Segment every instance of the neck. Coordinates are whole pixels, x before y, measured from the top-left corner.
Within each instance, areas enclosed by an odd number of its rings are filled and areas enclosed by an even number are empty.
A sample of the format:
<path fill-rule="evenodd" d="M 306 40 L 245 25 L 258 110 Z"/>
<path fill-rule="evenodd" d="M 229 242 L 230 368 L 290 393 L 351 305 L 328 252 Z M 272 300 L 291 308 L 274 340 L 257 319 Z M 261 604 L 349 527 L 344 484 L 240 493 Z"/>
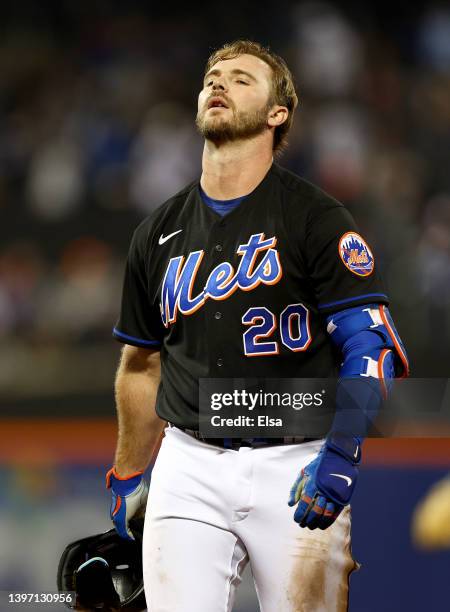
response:
<path fill-rule="evenodd" d="M 202 174 L 200 184 L 205 193 L 213 199 L 224 200 L 231 199 L 246 195 L 253 191 L 263 179 L 272 165 L 273 159 L 273 153 L 271 145 L 264 137 L 257 137 L 243 141 L 237 141 L 217 144 L 210 141 L 205 141 L 202 162 Z"/>

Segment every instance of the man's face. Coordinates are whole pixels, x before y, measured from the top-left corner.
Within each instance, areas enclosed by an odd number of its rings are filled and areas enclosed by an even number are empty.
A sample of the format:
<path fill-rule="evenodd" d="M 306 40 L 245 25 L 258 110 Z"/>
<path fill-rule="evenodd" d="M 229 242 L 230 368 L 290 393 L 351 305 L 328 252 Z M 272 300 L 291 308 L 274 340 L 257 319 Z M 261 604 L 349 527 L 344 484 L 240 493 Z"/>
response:
<path fill-rule="evenodd" d="M 205 139 L 215 142 L 223 142 L 249 138 L 265 131 L 268 127 L 267 119 L 269 110 L 272 105 L 271 99 L 272 75 L 271 69 L 263 60 L 251 55 L 245 54 L 235 58 L 217 62 L 205 76 L 203 88 L 199 94 L 198 103 L 198 112 L 196 122 L 198 129 Z"/>

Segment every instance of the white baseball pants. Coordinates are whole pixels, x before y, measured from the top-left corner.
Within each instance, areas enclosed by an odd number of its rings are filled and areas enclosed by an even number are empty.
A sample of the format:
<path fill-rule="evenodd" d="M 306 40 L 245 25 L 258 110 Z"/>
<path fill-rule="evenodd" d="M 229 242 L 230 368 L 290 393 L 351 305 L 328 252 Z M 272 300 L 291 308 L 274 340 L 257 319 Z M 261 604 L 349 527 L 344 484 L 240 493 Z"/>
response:
<path fill-rule="evenodd" d="M 221 449 L 196 440 L 177 428 L 169 427 L 166 431 L 152 475 L 144 531 L 143 554 L 145 593 L 149 612 L 231 612 L 236 588 L 239 584 L 244 567 L 250 561 L 261 612 L 346 612 L 348 605 L 348 581 L 350 573 L 358 566 L 351 556 L 351 520 L 349 507 L 345 508 L 334 524 L 325 531 L 301 528 L 293 520 L 294 509 L 287 506 L 290 489 L 300 469 L 314 458 L 322 445 L 321 441 L 257 448 L 243 447 L 239 450 Z"/>

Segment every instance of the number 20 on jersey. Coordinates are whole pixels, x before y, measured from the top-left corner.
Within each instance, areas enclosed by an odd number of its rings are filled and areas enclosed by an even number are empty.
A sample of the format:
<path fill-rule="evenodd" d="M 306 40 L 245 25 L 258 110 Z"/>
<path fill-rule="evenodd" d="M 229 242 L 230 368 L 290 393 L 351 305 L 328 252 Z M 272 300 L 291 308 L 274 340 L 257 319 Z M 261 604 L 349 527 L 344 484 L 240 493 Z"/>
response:
<path fill-rule="evenodd" d="M 264 306 L 250 307 L 242 317 L 242 323 L 250 327 L 243 335 L 244 352 L 246 356 L 250 357 L 274 355 L 279 354 L 280 343 L 276 340 L 268 340 L 274 333 L 278 326 L 279 328 L 281 343 L 293 352 L 306 351 L 311 341 L 311 336 L 309 322 L 309 310 L 301 303 L 288 305 L 280 314 L 278 324 L 276 315 Z"/>

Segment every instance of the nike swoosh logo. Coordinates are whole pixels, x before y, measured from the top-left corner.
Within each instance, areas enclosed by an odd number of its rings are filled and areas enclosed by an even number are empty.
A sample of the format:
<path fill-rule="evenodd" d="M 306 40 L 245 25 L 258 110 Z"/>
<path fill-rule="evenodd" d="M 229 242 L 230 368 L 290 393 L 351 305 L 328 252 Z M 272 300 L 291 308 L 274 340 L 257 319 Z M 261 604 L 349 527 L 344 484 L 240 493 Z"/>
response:
<path fill-rule="evenodd" d="M 352 483 L 352 479 L 349 477 L 344 475 L 338 474 L 333 474 L 335 473 L 331 474 L 330 475 L 330 476 L 334 476 L 342 479 L 346 481 L 347 482 L 347 486 L 350 486 Z"/>
<path fill-rule="evenodd" d="M 166 236 L 161 235 L 158 241 L 158 244 L 161 245 L 177 234 L 183 231 L 184 230 L 180 229 Z"/>

